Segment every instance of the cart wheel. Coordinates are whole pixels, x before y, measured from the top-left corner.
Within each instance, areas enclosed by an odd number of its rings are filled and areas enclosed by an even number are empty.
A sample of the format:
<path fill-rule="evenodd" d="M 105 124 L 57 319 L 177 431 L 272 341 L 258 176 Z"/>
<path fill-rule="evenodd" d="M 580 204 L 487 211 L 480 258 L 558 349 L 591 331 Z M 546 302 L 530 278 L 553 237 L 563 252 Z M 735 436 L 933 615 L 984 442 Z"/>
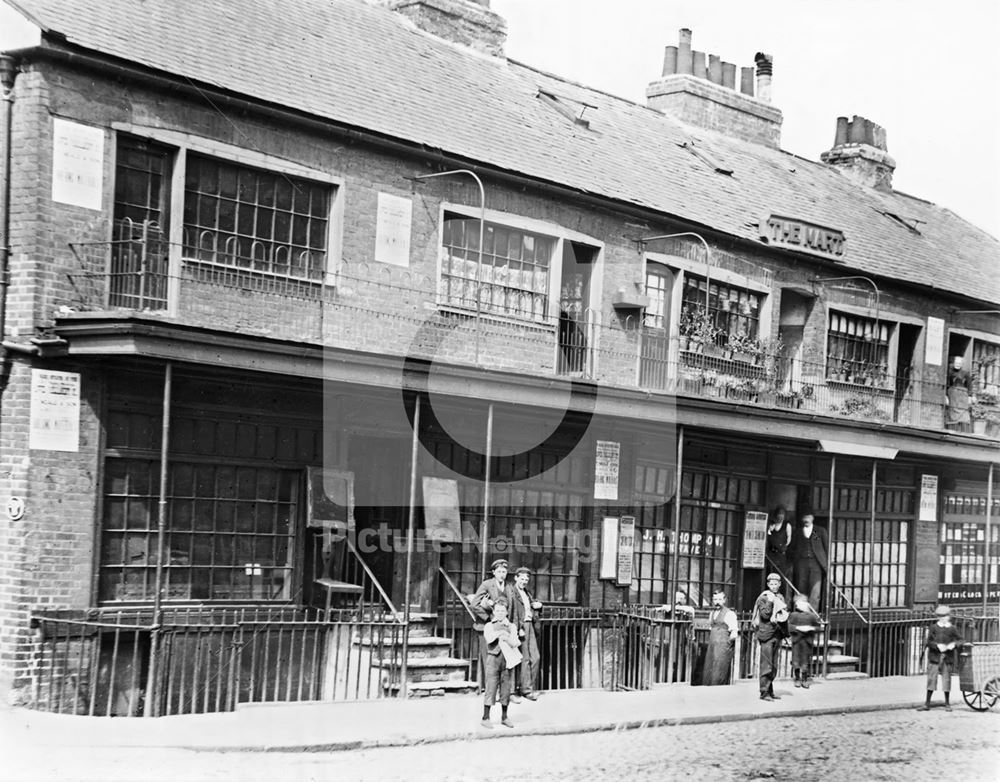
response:
<path fill-rule="evenodd" d="M 996 700 L 996 695 L 993 699 L 993 702 L 989 702 L 987 697 L 984 691 L 966 691 L 962 691 L 963 698 L 966 704 L 975 711 L 984 712 L 990 708 Z"/>
<path fill-rule="evenodd" d="M 1000 677 L 995 677 L 985 684 L 982 694 L 984 703 L 990 708 L 994 707 L 1000 699 Z"/>

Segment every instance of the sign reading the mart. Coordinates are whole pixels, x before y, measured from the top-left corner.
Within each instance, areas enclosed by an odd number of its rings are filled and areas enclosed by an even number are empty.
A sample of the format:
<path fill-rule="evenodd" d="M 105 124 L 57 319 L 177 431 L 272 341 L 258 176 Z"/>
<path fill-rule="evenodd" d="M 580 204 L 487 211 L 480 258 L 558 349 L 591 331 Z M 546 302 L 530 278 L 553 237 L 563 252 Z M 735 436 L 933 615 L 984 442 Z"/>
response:
<path fill-rule="evenodd" d="M 761 221 L 762 230 L 761 237 L 767 244 L 796 251 L 807 252 L 834 260 L 842 260 L 845 253 L 846 244 L 843 232 L 796 219 L 774 215 L 771 215 Z"/>

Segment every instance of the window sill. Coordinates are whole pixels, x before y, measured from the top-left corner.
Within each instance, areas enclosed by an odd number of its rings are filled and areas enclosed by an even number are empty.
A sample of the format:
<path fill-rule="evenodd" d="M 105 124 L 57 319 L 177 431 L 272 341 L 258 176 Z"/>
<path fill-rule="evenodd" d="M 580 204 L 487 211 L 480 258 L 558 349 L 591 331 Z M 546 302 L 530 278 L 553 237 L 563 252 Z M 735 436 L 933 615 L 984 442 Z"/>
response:
<path fill-rule="evenodd" d="M 515 318 L 511 316 L 506 316 L 486 311 L 477 312 L 474 308 L 467 308 L 443 302 L 437 302 L 436 308 L 440 314 L 467 317 L 473 319 L 478 318 L 482 320 L 500 324 L 520 327 L 542 332 L 555 334 L 557 327 L 556 321 L 548 319 L 541 321 Z"/>
<path fill-rule="evenodd" d="M 248 287 L 259 290 L 268 283 L 283 284 L 301 289 L 311 289 L 319 292 L 326 288 L 334 288 L 333 284 L 320 279 L 284 274 L 238 266 L 234 266 L 195 258 L 183 257 L 182 261 L 185 266 L 204 271 L 222 278 L 224 284 L 230 283 L 235 280 L 246 280 L 252 283 Z"/>
<path fill-rule="evenodd" d="M 868 385 L 828 378 L 824 381 L 829 388 L 839 388 L 847 391 L 856 392 L 873 392 L 886 395 L 891 395 L 893 391 L 892 387 Z"/>

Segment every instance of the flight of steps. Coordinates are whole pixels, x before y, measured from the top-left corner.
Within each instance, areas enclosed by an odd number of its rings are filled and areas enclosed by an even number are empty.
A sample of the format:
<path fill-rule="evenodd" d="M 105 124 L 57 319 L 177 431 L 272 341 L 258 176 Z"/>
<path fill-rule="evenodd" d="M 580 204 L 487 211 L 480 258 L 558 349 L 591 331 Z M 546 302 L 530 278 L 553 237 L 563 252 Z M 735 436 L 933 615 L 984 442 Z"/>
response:
<path fill-rule="evenodd" d="M 469 661 L 450 656 L 452 639 L 433 635 L 436 615 L 430 614 L 411 614 L 410 618 L 407 659 L 407 689 L 409 697 L 421 697 L 451 693 L 463 693 L 474 692 L 478 686 L 476 682 L 469 680 Z M 396 660 L 397 672 L 402 653 L 402 637 L 394 642 L 387 640 L 382 641 L 382 656 L 386 662 L 379 662 L 377 651 L 373 649 L 373 668 L 382 668 L 382 685 L 388 694 L 397 695 L 403 690 L 397 675 L 392 677 L 393 659 Z M 360 637 L 354 642 L 364 647 L 374 647 L 380 642 L 376 639 Z M 393 644 L 396 648 L 393 655 Z"/>
<path fill-rule="evenodd" d="M 830 639 L 826 659 L 826 680 L 868 678 L 866 673 L 860 670 L 860 657 L 844 654 L 844 642 Z M 823 675 L 823 639 L 821 633 L 813 640 L 813 654 L 811 658 L 811 667 L 812 675 L 816 677 Z M 791 678 L 791 641 L 788 637 L 782 640 L 781 653 L 783 659 L 779 663 L 779 671 L 785 672 L 785 677 Z"/>

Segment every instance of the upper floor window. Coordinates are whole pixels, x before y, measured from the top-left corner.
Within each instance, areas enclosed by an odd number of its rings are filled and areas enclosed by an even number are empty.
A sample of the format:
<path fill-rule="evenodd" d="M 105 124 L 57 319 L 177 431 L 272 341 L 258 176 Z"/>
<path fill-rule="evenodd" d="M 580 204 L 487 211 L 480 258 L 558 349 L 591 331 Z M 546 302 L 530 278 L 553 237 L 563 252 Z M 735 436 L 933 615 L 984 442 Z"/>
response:
<path fill-rule="evenodd" d="M 111 303 L 116 306 L 166 308 L 169 245 L 180 246 L 184 260 L 309 282 L 322 281 L 327 270 L 328 244 L 333 186 L 276 170 L 266 170 L 121 134 L 117 142 Z M 170 236 L 171 190 L 182 189 L 182 236 Z"/>
<path fill-rule="evenodd" d="M 330 198 L 330 187 L 279 173 L 269 172 L 189 153 L 186 163 L 184 202 L 184 254 L 187 258 L 282 276 L 321 280 L 325 272 Z"/>
<path fill-rule="evenodd" d="M 763 294 L 732 285 L 708 280 L 703 277 L 687 274 L 684 281 L 680 329 L 682 335 L 698 339 L 703 343 L 726 347 L 736 343 L 757 340 L 759 333 L 759 323 Z"/>
<path fill-rule="evenodd" d="M 994 396 L 1000 396 L 1000 344 L 987 342 L 977 339 L 973 343 L 973 369 L 976 379 L 976 391 L 981 394 L 985 393 Z"/>
<path fill-rule="evenodd" d="M 889 382 L 892 371 L 890 347 L 892 324 L 867 317 L 831 310 L 827 340 L 827 379 L 884 388 Z"/>
<path fill-rule="evenodd" d="M 443 227 L 441 280 L 443 303 L 462 308 L 520 319 L 537 320 L 547 317 L 553 258 L 556 242 L 554 238 L 511 227 L 488 222 L 482 225 L 483 243 L 480 249 L 480 219 L 446 212 Z"/>

